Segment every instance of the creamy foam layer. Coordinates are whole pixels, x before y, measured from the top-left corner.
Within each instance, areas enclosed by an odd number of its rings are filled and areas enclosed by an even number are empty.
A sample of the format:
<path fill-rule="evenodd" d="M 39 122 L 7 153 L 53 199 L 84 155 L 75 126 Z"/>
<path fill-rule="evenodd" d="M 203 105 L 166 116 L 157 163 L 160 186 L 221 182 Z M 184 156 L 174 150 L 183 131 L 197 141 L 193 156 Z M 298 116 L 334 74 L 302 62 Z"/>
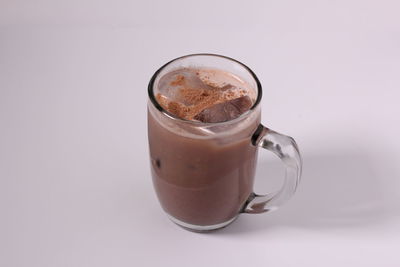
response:
<path fill-rule="evenodd" d="M 228 72 L 215 69 L 197 68 L 182 68 L 169 72 L 160 78 L 158 92 L 156 95 L 157 102 L 166 110 L 173 115 L 182 119 L 209 122 L 215 122 L 226 121 L 235 118 L 250 109 L 255 100 L 255 92 L 248 84 L 238 77 Z"/>

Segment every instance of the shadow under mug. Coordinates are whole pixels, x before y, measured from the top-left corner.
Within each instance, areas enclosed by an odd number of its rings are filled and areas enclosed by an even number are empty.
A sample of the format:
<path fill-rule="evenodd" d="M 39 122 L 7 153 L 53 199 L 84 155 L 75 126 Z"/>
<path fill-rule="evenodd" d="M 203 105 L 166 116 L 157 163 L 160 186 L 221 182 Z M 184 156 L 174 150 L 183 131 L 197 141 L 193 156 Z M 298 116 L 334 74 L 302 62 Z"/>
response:
<path fill-rule="evenodd" d="M 161 205 L 172 221 L 186 229 L 200 232 L 218 229 L 226 226 L 235 220 L 240 213 L 260 213 L 275 210 L 291 197 L 295 192 L 301 176 L 302 162 L 298 147 L 293 138 L 276 132 L 263 126 L 260 122 L 261 113 L 259 104 L 262 97 L 262 90 L 260 82 L 256 76 L 248 67 L 236 60 L 224 56 L 211 54 L 193 54 L 174 59 L 157 70 L 150 80 L 148 88 L 148 136 L 153 184 Z M 247 82 L 254 91 L 256 98 L 250 110 L 231 120 L 217 123 L 206 123 L 181 119 L 171 114 L 160 106 L 155 97 L 159 89 L 159 81 L 162 76 L 179 68 L 194 68 L 218 69 L 233 74 Z M 282 161 L 286 168 L 285 179 L 281 190 L 263 195 L 258 195 L 253 192 L 254 178 L 259 147 L 267 149 L 277 155 Z"/>

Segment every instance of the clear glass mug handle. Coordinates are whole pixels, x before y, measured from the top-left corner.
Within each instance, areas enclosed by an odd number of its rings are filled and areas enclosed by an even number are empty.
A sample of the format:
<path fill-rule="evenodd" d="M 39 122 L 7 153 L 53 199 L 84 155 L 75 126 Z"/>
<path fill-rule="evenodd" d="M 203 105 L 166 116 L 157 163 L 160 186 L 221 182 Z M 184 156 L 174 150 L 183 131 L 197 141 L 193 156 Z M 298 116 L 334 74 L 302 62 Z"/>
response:
<path fill-rule="evenodd" d="M 302 169 L 302 161 L 297 144 L 293 138 L 276 132 L 267 128 L 260 124 L 259 126 L 253 135 L 252 140 L 253 145 L 261 147 L 270 151 L 277 155 L 283 162 L 286 168 L 286 173 L 284 182 L 282 188 L 276 192 L 263 195 L 259 195 L 252 193 L 245 205 L 241 213 L 249 213 L 253 214 L 262 213 L 275 210 L 290 198 L 295 192 L 300 181 Z"/>

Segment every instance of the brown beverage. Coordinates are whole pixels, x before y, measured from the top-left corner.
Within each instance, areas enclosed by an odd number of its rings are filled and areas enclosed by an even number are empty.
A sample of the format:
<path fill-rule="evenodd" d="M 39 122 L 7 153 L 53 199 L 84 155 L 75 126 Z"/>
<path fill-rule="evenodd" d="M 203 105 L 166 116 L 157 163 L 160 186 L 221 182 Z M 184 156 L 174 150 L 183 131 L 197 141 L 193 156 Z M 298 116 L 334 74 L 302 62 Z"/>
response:
<path fill-rule="evenodd" d="M 252 192 L 257 156 L 257 147 L 251 144 L 251 137 L 260 123 L 260 109 L 250 111 L 257 97 L 256 89 L 240 77 L 232 73 L 210 68 L 186 68 L 175 69 L 163 74 L 154 84 L 154 97 L 158 105 L 149 105 L 148 122 L 149 143 L 153 181 L 158 197 L 163 208 L 173 219 L 189 224 L 203 226 L 220 224 L 233 219 L 238 215 Z M 163 110 L 165 114 L 158 111 Z"/>

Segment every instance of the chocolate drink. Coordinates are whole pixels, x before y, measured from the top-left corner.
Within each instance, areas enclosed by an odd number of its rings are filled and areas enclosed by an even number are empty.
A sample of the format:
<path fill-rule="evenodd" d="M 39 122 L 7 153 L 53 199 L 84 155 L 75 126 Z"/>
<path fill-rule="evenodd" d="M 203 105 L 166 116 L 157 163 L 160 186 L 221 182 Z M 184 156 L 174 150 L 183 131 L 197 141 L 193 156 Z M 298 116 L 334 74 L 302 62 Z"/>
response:
<path fill-rule="evenodd" d="M 189 224 L 202 226 L 220 224 L 235 218 L 242 208 L 252 191 L 257 157 L 257 147 L 251 144 L 251 137 L 260 122 L 260 110 L 246 113 L 252 106 L 256 98 L 254 89 L 238 77 L 230 73 L 212 69 L 195 69 L 181 68 L 168 73 L 161 77 L 155 85 L 154 94 L 159 106 L 149 105 L 148 116 L 148 129 L 152 176 L 157 195 L 163 208 L 169 215 L 178 220 Z"/>

